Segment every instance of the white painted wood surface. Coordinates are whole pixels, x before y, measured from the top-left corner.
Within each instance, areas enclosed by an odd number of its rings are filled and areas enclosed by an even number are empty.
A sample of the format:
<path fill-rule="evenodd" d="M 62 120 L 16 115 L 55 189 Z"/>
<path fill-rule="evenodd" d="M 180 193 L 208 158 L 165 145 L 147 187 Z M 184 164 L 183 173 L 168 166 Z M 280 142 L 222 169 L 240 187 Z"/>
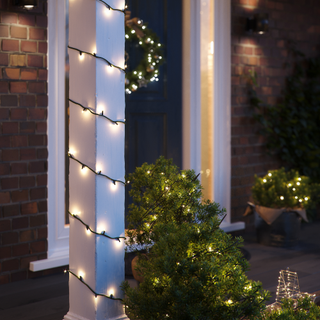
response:
<path fill-rule="evenodd" d="M 95 292 L 119 298 L 123 297 L 120 286 L 124 278 L 124 243 L 87 232 L 86 228 L 74 218 L 70 218 L 70 270 L 82 278 Z M 114 125 L 104 118 L 92 115 L 89 111 L 83 112 L 81 107 L 70 102 L 69 150 L 73 156 L 93 169 L 116 179 L 124 180 L 124 149 L 125 129 L 123 124 Z M 119 183 L 114 184 L 105 177 L 96 175 L 70 158 L 70 211 L 77 215 L 93 229 L 99 232 L 105 231 L 110 236 L 124 236 L 124 186 Z M 70 0 L 69 9 L 69 45 L 105 58 L 115 65 L 124 67 L 124 13 L 108 10 L 104 4 L 98 1 L 78 0 Z M 70 67 L 70 88 L 69 95 L 71 99 L 99 113 L 103 112 L 112 119 L 125 119 L 124 74 L 121 70 L 109 67 L 106 62 L 70 49 L 69 53 Z M 94 295 L 82 282 L 70 274 L 69 278 L 70 308 L 64 320 L 79 319 L 97 320 L 104 319 L 126 319 L 121 302 Z M 124 9 L 124 0 L 111 0 L 107 2 L 111 7 Z"/>

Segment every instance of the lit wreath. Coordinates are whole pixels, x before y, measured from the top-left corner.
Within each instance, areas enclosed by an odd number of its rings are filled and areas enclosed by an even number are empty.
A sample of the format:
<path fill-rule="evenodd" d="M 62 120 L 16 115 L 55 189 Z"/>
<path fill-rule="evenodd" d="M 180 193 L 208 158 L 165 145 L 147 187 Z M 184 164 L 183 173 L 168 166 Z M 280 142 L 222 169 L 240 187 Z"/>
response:
<path fill-rule="evenodd" d="M 130 41 L 137 40 L 140 46 L 144 51 L 143 58 L 135 69 L 131 71 L 127 71 L 126 74 L 125 85 L 126 93 L 129 94 L 141 87 L 146 87 L 149 82 L 155 81 L 159 81 L 159 67 L 163 62 L 163 55 L 162 46 L 157 35 L 144 24 L 142 20 L 135 18 L 130 19 L 130 11 L 126 11 L 126 18 L 125 35 L 126 41 Z M 128 55 L 127 56 L 126 60 L 128 59 Z"/>

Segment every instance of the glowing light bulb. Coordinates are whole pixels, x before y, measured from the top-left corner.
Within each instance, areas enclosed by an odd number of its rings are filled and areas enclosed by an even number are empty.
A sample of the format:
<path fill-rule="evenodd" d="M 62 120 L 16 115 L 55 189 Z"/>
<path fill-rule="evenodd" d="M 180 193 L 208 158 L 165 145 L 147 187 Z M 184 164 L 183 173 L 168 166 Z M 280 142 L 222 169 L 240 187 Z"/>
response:
<path fill-rule="evenodd" d="M 84 278 L 85 276 L 85 274 L 81 269 L 78 274 L 80 276 L 78 277 Z"/>
<path fill-rule="evenodd" d="M 273 175 L 271 173 L 267 173 L 269 174 L 267 175 L 271 177 Z"/>
<path fill-rule="evenodd" d="M 82 60 L 84 59 L 84 55 L 81 51 L 79 55 L 79 60 L 83 61 Z"/>
<path fill-rule="evenodd" d="M 284 197 L 282 196 L 280 196 L 280 200 L 284 200 Z"/>
<path fill-rule="evenodd" d="M 300 199 L 299 198 L 299 202 L 302 202 L 304 200 Z"/>
<path fill-rule="evenodd" d="M 110 297 L 114 296 L 114 290 L 115 289 L 111 288 L 108 290 L 108 294 Z"/>
<path fill-rule="evenodd" d="M 291 190 L 295 191 L 297 189 L 294 188 Z"/>
<path fill-rule="evenodd" d="M 308 197 L 305 197 L 304 200 L 307 201 L 308 199 Z"/>
<path fill-rule="evenodd" d="M 265 179 L 263 179 L 263 182 L 266 183 L 268 181 Z"/>
<path fill-rule="evenodd" d="M 298 180 L 301 181 L 301 177 L 298 177 Z"/>
<path fill-rule="evenodd" d="M 89 228 L 86 228 L 86 231 L 87 235 L 90 235 L 91 232 Z"/>
<path fill-rule="evenodd" d="M 135 30 L 131 30 L 131 33 L 134 34 L 135 32 Z"/>
<path fill-rule="evenodd" d="M 293 185 L 290 183 L 289 182 L 288 187 L 291 187 Z"/>
<path fill-rule="evenodd" d="M 114 184 L 113 182 L 110 182 L 110 187 L 111 191 L 116 191 L 117 189 L 117 183 Z"/>
<path fill-rule="evenodd" d="M 88 168 L 86 166 L 82 165 L 81 168 L 81 172 L 82 174 L 86 174 L 88 170 Z"/>
<path fill-rule="evenodd" d="M 148 169 L 147 174 L 150 174 L 150 171 Z"/>
<path fill-rule="evenodd" d="M 299 186 L 300 184 L 300 182 L 295 183 Z"/>

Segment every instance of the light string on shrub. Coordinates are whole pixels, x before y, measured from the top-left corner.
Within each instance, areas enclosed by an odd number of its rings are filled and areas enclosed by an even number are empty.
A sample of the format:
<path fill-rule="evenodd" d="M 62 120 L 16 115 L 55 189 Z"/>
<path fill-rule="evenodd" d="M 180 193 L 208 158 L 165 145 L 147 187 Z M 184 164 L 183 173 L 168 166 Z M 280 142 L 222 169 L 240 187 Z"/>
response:
<path fill-rule="evenodd" d="M 103 57 L 96 55 L 96 53 L 91 53 L 83 50 L 77 49 L 79 48 L 72 47 L 68 45 L 68 48 L 79 52 L 80 56 L 83 54 L 86 54 L 94 57 L 98 59 L 100 59 L 104 61 L 111 67 L 113 67 L 122 71 L 125 73 L 126 73 L 125 69 L 120 67 L 113 64 L 109 61 Z"/>
<path fill-rule="evenodd" d="M 69 211 L 68 210 L 69 215 L 76 219 L 80 222 L 85 226 L 87 230 L 96 235 L 100 235 L 112 240 L 116 240 L 120 242 L 121 242 L 120 239 L 126 239 L 126 238 L 121 236 L 119 237 L 112 237 L 106 234 L 105 231 L 99 232 L 97 232 L 90 228 L 90 226 L 83 221 L 78 215 L 74 214 Z"/>
<path fill-rule="evenodd" d="M 95 296 L 96 299 L 99 296 L 104 297 L 108 299 L 113 300 L 123 301 L 123 299 L 119 298 L 117 298 L 113 297 L 113 294 L 108 295 L 110 296 L 104 294 L 98 293 L 95 291 L 84 281 L 82 276 L 79 276 L 75 274 L 75 273 L 70 270 L 66 270 L 63 272 L 68 273 L 70 273 L 71 274 L 84 284 Z"/>
<path fill-rule="evenodd" d="M 126 183 L 125 182 L 120 180 L 114 179 L 106 175 L 101 173 L 101 171 L 96 172 L 96 171 L 84 163 L 77 159 L 70 153 L 68 151 L 68 157 L 72 159 L 82 165 L 82 169 L 87 168 L 95 174 L 99 176 L 102 176 L 108 179 L 113 182 L 114 186 L 116 183 L 116 182 L 120 183 L 124 185 L 126 185 Z"/>
<path fill-rule="evenodd" d="M 91 109 L 87 107 L 86 107 L 79 103 L 69 98 L 69 101 L 81 107 L 82 107 L 83 111 L 87 111 L 88 110 L 91 114 L 102 117 L 117 125 L 119 124 L 117 123 L 121 123 L 125 124 L 125 120 L 113 120 L 103 114 L 103 112 L 102 110 L 100 114 L 95 112 Z"/>
<path fill-rule="evenodd" d="M 97 0 L 100 1 L 102 3 L 110 10 L 121 12 L 125 14 L 125 10 L 127 8 L 127 6 L 124 7 L 126 8 L 124 9 L 117 9 L 110 6 L 109 4 L 102 0 Z"/>

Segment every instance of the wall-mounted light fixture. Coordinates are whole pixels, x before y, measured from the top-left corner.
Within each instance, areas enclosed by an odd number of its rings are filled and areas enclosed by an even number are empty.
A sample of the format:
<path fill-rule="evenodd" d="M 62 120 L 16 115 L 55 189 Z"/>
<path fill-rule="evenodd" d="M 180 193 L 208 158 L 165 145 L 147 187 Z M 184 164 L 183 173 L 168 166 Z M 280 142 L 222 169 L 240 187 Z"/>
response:
<path fill-rule="evenodd" d="M 252 33 L 264 34 L 265 33 L 269 31 L 269 23 L 268 14 L 264 13 L 258 13 L 260 14 L 255 14 L 253 17 L 249 18 L 247 18 L 246 31 Z"/>
<path fill-rule="evenodd" d="M 17 6 L 22 7 L 29 10 L 30 9 L 32 9 L 37 6 L 38 0 L 13 0 L 14 7 L 15 6 Z"/>

